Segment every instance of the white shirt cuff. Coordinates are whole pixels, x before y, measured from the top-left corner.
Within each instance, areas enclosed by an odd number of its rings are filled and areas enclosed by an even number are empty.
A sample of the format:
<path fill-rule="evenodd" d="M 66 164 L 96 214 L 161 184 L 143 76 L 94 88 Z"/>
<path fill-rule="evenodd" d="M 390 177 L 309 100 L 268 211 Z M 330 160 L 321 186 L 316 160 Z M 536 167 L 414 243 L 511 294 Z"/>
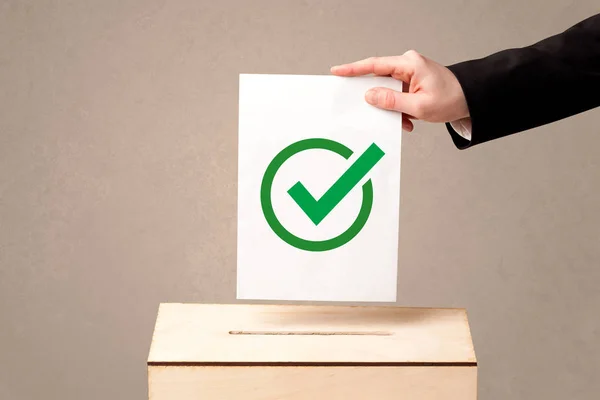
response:
<path fill-rule="evenodd" d="M 467 140 L 471 141 L 471 137 L 472 123 L 471 118 L 464 118 L 459 120 L 450 122 L 450 124 L 455 131 L 462 137 Z"/>

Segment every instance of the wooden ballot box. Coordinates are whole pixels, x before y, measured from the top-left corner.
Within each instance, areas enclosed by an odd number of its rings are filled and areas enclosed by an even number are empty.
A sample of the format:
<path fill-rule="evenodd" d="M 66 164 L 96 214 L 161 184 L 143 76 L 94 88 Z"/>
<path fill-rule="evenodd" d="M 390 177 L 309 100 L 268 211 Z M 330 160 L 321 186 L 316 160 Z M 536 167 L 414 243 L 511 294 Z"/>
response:
<path fill-rule="evenodd" d="M 466 313 L 463 309 L 404 308 L 392 306 L 263 305 L 253 304 L 161 304 L 159 310 L 148 359 L 149 400 L 320 400 L 472 400 L 477 398 L 477 364 Z"/>

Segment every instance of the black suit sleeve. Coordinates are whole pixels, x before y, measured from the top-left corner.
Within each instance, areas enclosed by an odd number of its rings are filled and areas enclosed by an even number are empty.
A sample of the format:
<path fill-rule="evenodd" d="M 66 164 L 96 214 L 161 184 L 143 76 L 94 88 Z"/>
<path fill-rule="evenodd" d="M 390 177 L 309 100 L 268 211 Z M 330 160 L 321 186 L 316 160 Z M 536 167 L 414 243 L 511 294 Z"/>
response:
<path fill-rule="evenodd" d="M 600 13 L 582 21 L 563 32 L 526 47 L 504 50 L 483 58 L 462 62 L 448 67 L 458 79 L 464 91 L 472 122 L 471 141 L 464 140 L 447 122 L 446 126 L 456 146 L 461 149 L 550 123 L 600 106 Z"/>

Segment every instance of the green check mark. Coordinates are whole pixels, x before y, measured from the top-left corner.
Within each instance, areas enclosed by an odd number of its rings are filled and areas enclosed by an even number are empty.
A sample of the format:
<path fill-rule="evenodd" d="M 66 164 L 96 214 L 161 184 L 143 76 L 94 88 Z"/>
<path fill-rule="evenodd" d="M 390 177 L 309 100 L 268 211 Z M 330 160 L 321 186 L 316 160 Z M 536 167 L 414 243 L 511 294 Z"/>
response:
<path fill-rule="evenodd" d="M 325 193 L 319 200 L 316 200 L 300 181 L 298 182 L 289 189 L 288 193 L 315 225 L 319 224 L 344 198 L 377 163 L 385 154 L 374 142 L 337 180 Z"/>

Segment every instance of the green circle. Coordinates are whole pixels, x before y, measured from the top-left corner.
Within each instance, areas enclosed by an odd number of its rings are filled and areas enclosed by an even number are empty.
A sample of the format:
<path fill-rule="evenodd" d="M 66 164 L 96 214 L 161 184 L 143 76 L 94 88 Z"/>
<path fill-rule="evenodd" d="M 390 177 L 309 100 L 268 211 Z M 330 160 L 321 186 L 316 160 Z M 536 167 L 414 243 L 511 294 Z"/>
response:
<path fill-rule="evenodd" d="M 362 185 L 363 201 L 358 216 L 349 228 L 339 235 L 328 240 L 314 241 L 303 239 L 289 232 L 280 222 L 274 212 L 271 197 L 271 192 L 274 179 L 281 166 L 291 157 L 300 152 L 311 149 L 320 149 L 332 151 L 347 159 L 353 154 L 352 150 L 340 143 L 332 140 L 321 138 L 312 138 L 296 142 L 285 148 L 275 156 L 267 168 L 263 177 L 260 194 L 263 213 L 270 227 L 282 240 L 296 248 L 309 251 L 325 251 L 337 248 L 345 244 L 354 238 L 364 226 L 369 217 L 373 201 L 373 192 L 372 183 L 370 179 Z"/>

